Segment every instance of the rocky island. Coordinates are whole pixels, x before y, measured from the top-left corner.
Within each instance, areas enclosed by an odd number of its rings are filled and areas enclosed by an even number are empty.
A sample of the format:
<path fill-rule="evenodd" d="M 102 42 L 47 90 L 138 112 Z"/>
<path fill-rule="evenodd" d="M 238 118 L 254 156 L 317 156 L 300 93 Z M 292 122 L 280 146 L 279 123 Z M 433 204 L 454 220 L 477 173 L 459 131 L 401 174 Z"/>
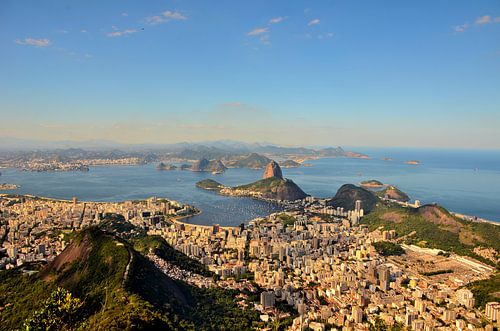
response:
<path fill-rule="evenodd" d="M 14 190 L 20 188 L 20 186 L 15 184 L 4 183 L 0 183 L 0 190 Z"/>
<path fill-rule="evenodd" d="M 196 187 L 207 190 L 219 191 L 226 187 L 225 186 L 214 180 L 210 179 L 206 179 L 196 183 Z"/>
<path fill-rule="evenodd" d="M 172 170 L 176 170 L 177 168 L 177 167 L 171 164 L 166 164 L 162 162 L 161 163 L 160 162 L 156 168 L 156 169 L 161 171 L 164 170 L 168 170 L 168 171 Z"/>
<path fill-rule="evenodd" d="M 420 163 L 420 161 L 416 160 L 409 160 L 405 162 L 405 164 L 412 165 L 419 165 Z"/>
<path fill-rule="evenodd" d="M 228 187 L 209 179 L 201 181 L 196 184 L 197 187 L 209 190 L 215 190 L 224 195 L 233 196 L 244 196 L 267 200 L 282 200 L 293 201 L 303 199 L 308 196 L 306 193 L 291 180 L 283 178 L 281 168 L 275 161 L 271 161 L 266 167 L 263 175 L 263 179 L 249 184 L 232 187 Z"/>
<path fill-rule="evenodd" d="M 365 188 L 381 188 L 387 185 L 377 180 L 367 180 L 361 182 L 360 185 Z"/>

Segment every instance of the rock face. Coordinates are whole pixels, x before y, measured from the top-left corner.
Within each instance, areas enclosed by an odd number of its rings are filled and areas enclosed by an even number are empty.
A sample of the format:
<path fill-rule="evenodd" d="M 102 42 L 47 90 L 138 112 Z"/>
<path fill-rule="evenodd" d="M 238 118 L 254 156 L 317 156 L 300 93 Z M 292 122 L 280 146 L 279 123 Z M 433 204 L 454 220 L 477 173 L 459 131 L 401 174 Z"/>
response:
<path fill-rule="evenodd" d="M 274 161 L 272 161 L 268 163 L 264 171 L 263 178 L 264 179 L 276 177 L 275 178 L 283 179 L 283 177 L 281 169 L 279 165 Z"/>
<path fill-rule="evenodd" d="M 378 201 L 378 199 L 375 194 L 363 188 L 350 184 L 346 184 L 341 186 L 334 197 L 328 202 L 328 206 L 339 207 L 344 208 L 344 210 L 354 210 L 356 200 L 361 200 L 361 208 L 364 209 L 365 213 L 369 213 L 375 206 Z"/>

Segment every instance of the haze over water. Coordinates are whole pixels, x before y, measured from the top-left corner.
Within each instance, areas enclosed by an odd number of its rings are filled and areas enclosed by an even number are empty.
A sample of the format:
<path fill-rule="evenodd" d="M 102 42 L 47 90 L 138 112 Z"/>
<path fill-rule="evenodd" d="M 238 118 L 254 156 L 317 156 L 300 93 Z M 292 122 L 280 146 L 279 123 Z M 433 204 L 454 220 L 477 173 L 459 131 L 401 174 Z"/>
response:
<path fill-rule="evenodd" d="M 412 200 L 418 199 L 423 203 L 437 202 L 450 210 L 495 221 L 500 221 L 500 151 L 469 151 L 409 149 L 355 149 L 370 155 L 372 159 L 322 159 L 309 161 L 314 166 L 289 169 L 283 169 L 284 176 L 293 180 L 307 193 L 317 197 L 332 197 L 339 187 L 346 183 L 358 184 L 361 180 L 376 179 L 388 184 L 392 184 L 409 194 Z M 278 206 L 247 198 L 237 198 L 220 196 L 215 193 L 202 190 L 195 187 L 197 181 L 207 178 L 212 178 L 228 186 L 248 183 L 261 178 L 262 170 L 238 169 L 230 169 L 221 175 L 216 175 L 186 171 L 157 171 L 154 164 L 137 166 L 112 166 L 92 167 L 89 172 L 23 172 L 13 169 L 3 169 L 0 181 L 22 185 L 19 190 L 1 192 L 6 193 L 30 194 L 49 197 L 67 199 L 76 196 L 81 200 L 102 201 L 119 201 L 148 198 L 152 196 L 165 197 L 194 205 L 203 211 L 201 215 L 191 218 L 190 222 L 201 224 L 237 225 L 248 220 L 279 210 Z M 408 165 L 403 162 L 412 159 L 421 161 L 420 165 Z M 394 161 L 382 161 L 380 157 L 391 157 Z"/>

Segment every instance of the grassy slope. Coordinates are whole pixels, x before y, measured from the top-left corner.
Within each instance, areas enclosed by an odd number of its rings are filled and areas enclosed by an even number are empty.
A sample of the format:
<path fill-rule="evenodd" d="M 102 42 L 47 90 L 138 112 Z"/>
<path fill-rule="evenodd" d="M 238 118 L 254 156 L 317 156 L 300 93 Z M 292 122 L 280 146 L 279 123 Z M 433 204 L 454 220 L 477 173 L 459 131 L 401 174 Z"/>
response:
<path fill-rule="evenodd" d="M 478 245 L 485 247 L 491 247 L 500 251 L 500 227 L 491 224 L 483 223 L 476 223 L 468 222 L 455 218 L 448 214 L 452 221 L 451 224 L 442 224 L 430 221 L 416 211 L 398 206 L 393 204 L 380 204 L 376 209 L 362 219 L 362 222 L 368 225 L 370 230 L 374 230 L 382 226 L 386 229 L 394 229 L 400 237 L 415 231 L 415 235 L 408 238 L 405 242 L 415 244 L 424 244 L 428 247 L 454 252 L 458 254 L 471 256 L 482 261 L 487 261 L 473 253 L 473 248 Z M 444 208 L 436 207 L 439 211 L 447 213 Z"/>
<path fill-rule="evenodd" d="M 274 177 L 264 179 L 248 184 L 237 186 L 236 185 L 235 189 L 250 190 L 264 193 L 269 192 L 271 192 L 273 188 L 281 186 L 285 183 L 285 180 Z"/>
<path fill-rule="evenodd" d="M 234 293 L 220 289 L 199 289 L 171 279 L 154 267 L 151 262 L 126 242 L 94 228 L 85 231 L 76 237 L 73 246 L 61 254 L 66 263 L 51 265 L 41 273 L 30 276 L 24 275 L 18 270 L 0 272 L 0 306 L 5 308 L 0 315 L 0 329 L 9 330 L 19 328 L 23 321 L 43 306 L 44 301 L 56 286 L 61 286 L 71 291 L 75 296 L 85 301 L 79 313 L 80 319 L 71 326 L 94 330 L 129 329 L 210 330 L 236 328 L 243 330 L 250 329 L 259 316 L 255 311 L 238 309 L 234 301 Z M 138 249 L 148 251 L 150 247 L 179 263 L 189 262 L 173 254 L 161 241 L 154 238 L 150 240 L 140 240 L 135 243 Z M 127 281 L 123 282 L 123 276 L 131 254 L 132 257 Z M 81 253 L 90 248 L 89 254 Z M 72 253 L 79 252 L 81 256 Z"/>

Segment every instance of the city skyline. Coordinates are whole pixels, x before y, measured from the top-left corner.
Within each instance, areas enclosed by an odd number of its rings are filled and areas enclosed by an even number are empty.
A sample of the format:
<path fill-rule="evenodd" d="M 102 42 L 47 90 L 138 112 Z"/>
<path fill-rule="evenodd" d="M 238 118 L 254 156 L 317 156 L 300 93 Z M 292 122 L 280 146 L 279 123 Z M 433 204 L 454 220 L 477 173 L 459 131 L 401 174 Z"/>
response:
<path fill-rule="evenodd" d="M 0 137 L 47 141 L 109 140 L 127 144 L 157 144 L 228 139 L 248 142 L 265 141 L 288 146 L 342 146 L 468 148 L 500 148 L 500 96 L 496 92 L 500 84 L 500 5 L 494 1 L 453 1 L 404 4 L 390 0 L 384 7 L 369 3 L 330 1 L 293 3 L 260 1 L 245 4 L 229 2 L 212 4 L 189 1 L 156 1 L 145 4 L 132 1 L 74 4 L 5 1 L 0 6 L 0 27 L 1 61 Z"/>

